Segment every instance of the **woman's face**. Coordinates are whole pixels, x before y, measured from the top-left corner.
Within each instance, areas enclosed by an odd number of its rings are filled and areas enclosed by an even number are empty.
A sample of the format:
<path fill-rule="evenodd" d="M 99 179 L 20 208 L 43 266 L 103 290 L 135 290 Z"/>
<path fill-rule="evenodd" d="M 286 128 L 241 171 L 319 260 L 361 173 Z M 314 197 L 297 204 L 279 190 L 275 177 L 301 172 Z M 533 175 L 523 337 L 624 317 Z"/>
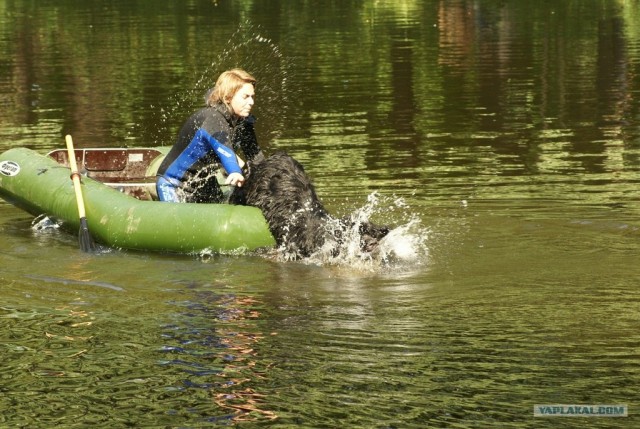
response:
<path fill-rule="evenodd" d="M 234 114 L 238 116 L 243 118 L 248 117 L 254 104 L 254 99 L 255 95 L 254 86 L 250 83 L 245 83 L 235 94 L 229 103 Z"/>

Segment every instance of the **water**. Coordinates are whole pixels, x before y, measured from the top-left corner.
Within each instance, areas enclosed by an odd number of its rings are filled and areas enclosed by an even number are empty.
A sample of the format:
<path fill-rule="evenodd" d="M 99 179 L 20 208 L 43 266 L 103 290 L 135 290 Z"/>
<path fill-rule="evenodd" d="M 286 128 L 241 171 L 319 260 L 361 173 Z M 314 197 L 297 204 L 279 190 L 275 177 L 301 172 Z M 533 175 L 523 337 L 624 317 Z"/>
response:
<path fill-rule="evenodd" d="M 548 2 L 428 1 L 333 2 L 322 7 L 304 2 L 234 2 L 191 0 L 184 2 L 0 2 L 0 151 L 21 145 L 44 151 L 63 147 L 63 135 L 71 133 L 77 147 L 167 146 L 222 69 L 243 66 L 258 78 L 258 138 L 268 151 L 285 149 L 304 165 L 325 205 L 334 215 L 360 217 L 397 227 L 373 258 L 364 257 L 346 244 L 339 259 L 320 255 L 301 261 L 286 261 L 276 255 L 176 255 L 106 249 L 92 256 L 81 253 L 74 235 L 0 201 L 0 351 L 0 427 L 406 427 L 603 428 L 636 427 L 640 394 L 638 290 L 640 147 L 639 117 L 640 16 L 637 2 L 597 1 Z M 534 404 L 628 404 L 628 418 L 533 418 Z"/>

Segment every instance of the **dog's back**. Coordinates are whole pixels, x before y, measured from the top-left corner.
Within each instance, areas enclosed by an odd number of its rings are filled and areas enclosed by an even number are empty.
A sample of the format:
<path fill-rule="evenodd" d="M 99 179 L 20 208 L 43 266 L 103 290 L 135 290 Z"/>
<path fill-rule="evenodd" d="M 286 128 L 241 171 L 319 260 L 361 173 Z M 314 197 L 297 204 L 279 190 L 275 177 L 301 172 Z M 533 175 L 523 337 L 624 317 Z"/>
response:
<path fill-rule="evenodd" d="M 259 163 L 250 165 L 250 172 L 240 192 L 234 195 L 233 202 L 254 206 L 260 208 L 278 245 L 294 257 L 308 257 L 326 244 L 332 244 L 336 250 L 348 222 L 336 219 L 327 212 L 317 196 L 314 186 L 299 162 L 284 152 L 277 152 Z M 371 247 L 372 240 L 376 242 L 390 231 L 387 227 L 377 227 L 368 223 L 366 228 L 360 227 L 361 232 L 368 231 L 367 237 L 362 236 L 362 239 L 367 241 L 367 248 Z"/>

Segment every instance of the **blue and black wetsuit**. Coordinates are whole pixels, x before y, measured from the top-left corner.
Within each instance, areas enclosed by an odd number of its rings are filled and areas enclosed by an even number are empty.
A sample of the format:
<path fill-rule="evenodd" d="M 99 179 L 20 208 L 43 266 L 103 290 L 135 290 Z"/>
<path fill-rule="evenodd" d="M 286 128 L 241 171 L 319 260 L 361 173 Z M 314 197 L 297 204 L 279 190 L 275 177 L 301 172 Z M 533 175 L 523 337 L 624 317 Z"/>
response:
<path fill-rule="evenodd" d="M 223 194 L 216 178 L 216 172 L 221 164 L 228 174 L 242 172 L 237 160 L 234 150 L 241 149 L 248 161 L 263 157 L 257 142 L 253 125 L 256 119 L 252 116 L 242 119 L 234 118 L 223 103 L 203 108 L 192 115 L 183 126 L 174 145 L 161 164 L 158 170 L 157 188 L 159 200 L 164 201 L 206 203 L 222 202 Z"/>

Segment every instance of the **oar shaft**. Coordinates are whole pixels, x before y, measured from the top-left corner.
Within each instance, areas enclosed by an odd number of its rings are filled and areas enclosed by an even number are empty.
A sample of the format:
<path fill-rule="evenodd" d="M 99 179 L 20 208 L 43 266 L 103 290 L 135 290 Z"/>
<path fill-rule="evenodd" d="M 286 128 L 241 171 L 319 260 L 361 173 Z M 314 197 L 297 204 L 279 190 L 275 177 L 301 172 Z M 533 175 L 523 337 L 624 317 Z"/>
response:
<path fill-rule="evenodd" d="M 84 201 L 81 188 L 80 177 L 77 166 L 76 161 L 72 138 L 70 135 L 66 135 L 65 139 L 68 152 L 68 161 L 71 172 L 71 177 L 74 187 L 77 203 L 80 223 L 79 234 L 79 242 L 81 250 L 88 252 L 92 251 L 96 248 L 90 233 L 85 213 Z"/>
<path fill-rule="evenodd" d="M 72 138 L 70 135 L 66 135 L 65 139 L 67 147 L 68 153 L 68 161 L 71 171 L 71 178 L 73 182 L 78 207 L 79 217 L 84 219 L 85 215 L 85 209 L 83 196 L 81 188 L 80 177 L 77 166 Z"/>

